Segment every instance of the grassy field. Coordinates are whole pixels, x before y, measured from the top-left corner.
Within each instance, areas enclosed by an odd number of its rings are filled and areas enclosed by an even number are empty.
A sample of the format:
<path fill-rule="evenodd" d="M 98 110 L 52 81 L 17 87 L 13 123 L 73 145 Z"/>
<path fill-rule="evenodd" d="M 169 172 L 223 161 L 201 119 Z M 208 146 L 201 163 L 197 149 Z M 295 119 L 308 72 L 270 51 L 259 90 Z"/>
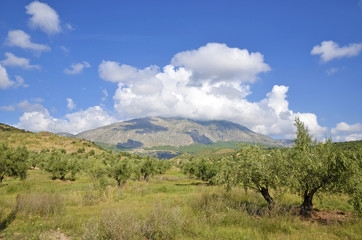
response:
<path fill-rule="evenodd" d="M 14 148 L 18 146 L 26 146 L 28 150 L 39 152 L 44 149 L 65 149 L 68 153 L 80 151 L 88 152 L 92 150 L 98 153 L 104 151 L 99 146 L 93 143 L 86 140 L 61 136 L 48 132 L 43 132 L 35 133 L 22 130 L 0 123 L 0 144 L 6 144 Z"/>
<path fill-rule="evenodd" d="M 165 174 L 156 176 L 148 181 L 130 181 L 121 189 L 111 180 L 106 183 L 100 183 L 82 174 L 75 182 L 67 181 L 51 180 L 50 175 L 40 170 L 30 170 L 26 180 L 6 178 L 0 186 L 0 239 L 330 239 L 362 239 L 362 221 L 351 213 L 352 208 L 347 202 L 347 198 L 339 195 L 331 196 L 319 195 L 315 201 L 316 209 L 313 213 L 313 218 L 309 220 L 302 219 L 296 215 L 296 207 L 302 203 L 298 196 L 287 193 L 273 193 L 281 204 L 270 212 L 261 196 L 251 191 L 246 192 L 242 189 L 235 189 L 228 194 L 221 187 L 209 186 L 202 182 L 184 175 L 179 169 L 173 168 Z"/>

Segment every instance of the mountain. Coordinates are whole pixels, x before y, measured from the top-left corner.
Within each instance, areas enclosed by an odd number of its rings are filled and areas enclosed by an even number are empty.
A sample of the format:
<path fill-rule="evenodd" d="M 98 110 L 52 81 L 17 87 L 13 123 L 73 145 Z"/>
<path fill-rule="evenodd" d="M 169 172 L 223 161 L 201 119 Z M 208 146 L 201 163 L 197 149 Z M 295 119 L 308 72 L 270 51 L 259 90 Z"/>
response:
<path fill-rule="evenodd" d="M 200 121 L 182 118 L 168 118 L 155 117 L 151 118 L 143 118 L 120 122 L 109 125 L 77 134 L 75 137 L 89 140 L 101 144 L 102 146 L 107 145 L 115 146 L 119 149 L 134 149 L 149 148 L 161 146 L 167 146 L 178 147 L 196 144 L 208 145 L 221 142 L 236 142 L 259 143 L 265 145 L 279 147 L 285 147 L 285 145 L 267 136 L 256 133 L 245 127 L 238 124 L 227 121 Z"/>
<path fill-rule="evenodd" d="M 288 147 L 292 147 L 293 145 L 293 140 L 291 139 L 277 139 L 275 140 L 282 144 Z"/>

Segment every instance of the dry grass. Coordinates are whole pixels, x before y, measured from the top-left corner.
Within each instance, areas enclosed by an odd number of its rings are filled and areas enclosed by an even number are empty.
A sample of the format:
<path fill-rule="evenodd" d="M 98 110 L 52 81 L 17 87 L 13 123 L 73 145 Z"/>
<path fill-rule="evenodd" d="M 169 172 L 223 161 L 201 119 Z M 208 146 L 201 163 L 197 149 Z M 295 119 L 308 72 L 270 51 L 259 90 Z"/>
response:
<path fill-rule="evenodd" d="M 29 193 L 27 194 L 19 194 L 17 198 L 16 203 L 17 214 L 25 216 L 35 216 L 48 217 L 52 215 L 62 215 L 64 211 L 65 207 L 65 198 L 63 195 L 56 193 Z"/>
<path fill-rule="evenodd" d="M 185 218 L 181 213 L 179 207 L 172 207 L 164 203 L 158 202 L 160 203 L 155 204 L 150 212 L 146 214 L 138 213 L 131 211 L 115 209 L 110 209 L 103 212 L 101 218 L 98 222 L 93 220 L 89 221 L 84 227 L 84 233 L 82 237 L 83 240 L 102 239 L 161 239 L 177 239 L 177 236 L 181 235 L 182 231 L 181 231 L 185 223 Z"/>

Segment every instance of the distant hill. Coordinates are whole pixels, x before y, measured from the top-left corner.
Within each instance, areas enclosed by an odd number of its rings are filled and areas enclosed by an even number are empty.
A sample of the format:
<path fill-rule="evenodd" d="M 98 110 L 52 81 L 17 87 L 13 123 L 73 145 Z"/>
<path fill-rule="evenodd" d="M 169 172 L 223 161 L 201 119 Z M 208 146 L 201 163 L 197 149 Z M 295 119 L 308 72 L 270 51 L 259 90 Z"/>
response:
<path fill-rule="evenodd" d="M 293 145 L 293 140 L 291 139 L 279 139 L 275 140 L 282 144 L 288 147 L 292 147 Z"/>
<path fill-rule="evenodd" d="M 70 133 L 64 132 L 59 132 L 61 133 L 56 133 L 56 135 L 61 136 L 70 137 L 74 137 L 74 135 Z"/>
<path fill-rule="evenodd" d="M 158 149 L 186 146 L 195 144 L 204 145 L 210 145 L 222 142 L 236 142 L 257 143 L 269 146 L 278 147 L 285 147 L 284 144 L 267 136 L 256 133 L 245 127 L 238 124 L 227 121 L 200 121 L 182 118 L 168 118 L 155 117 L 151 118 L 143 118 L 120 122 L 109 125 L 77 134 L 75 137 L 89 140 L 101 144 L 101 146 L 109 147 L 113 146 L 119 149 L 137 149 L 158 147 Z"/>
<path fill-rule="evenodd" d="M 21 145 L 26 146 L 30 150 L 38 152 L 44 149 L 65 149 L 68 153 L 77 152 L 80 148 L 86 152 L 93 150 L 97 153 L 103 151 L 103 149 L 97 145 L 87 140 L 77 138 L 73 138 L 61 136 L 48 132 L 43 132 L 35 133 L 23 130 L 4 124 L 0 124 L 0 143 L 7 144 L 12 147 L 16 147 Z"/>
<path fill-rule="evenodd" d="M 336 142 L 334 143 L 337 147 L 342 149 L 345 150 L 353 150 L 362 149 L 362 140 L 358 140 L 356 141 L 352 141 L 340 142 Z"/>

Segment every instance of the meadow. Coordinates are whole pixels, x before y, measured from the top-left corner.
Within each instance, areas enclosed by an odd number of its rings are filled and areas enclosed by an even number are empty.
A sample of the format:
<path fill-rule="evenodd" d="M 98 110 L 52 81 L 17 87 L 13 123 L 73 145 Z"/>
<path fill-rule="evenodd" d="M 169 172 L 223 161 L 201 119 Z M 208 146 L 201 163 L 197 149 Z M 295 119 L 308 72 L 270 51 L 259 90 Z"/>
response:
<path fill-rule="evenodd" d="M 311 219 L 300 218 L 296 210 L 301 203 L 299 196 L 286 192 L 274 193 L 280 204 L 270 212 L 260 194 L 240 188 L 227 192 L 220 186 L 209 186 L 204 182 L 186 175 L 179 168 L 173 167 L 164 174 L 155 176 L 147 181 L 128 181 L 121 189 L 114 180 L 108 179 L 106 184 L 97 183 L 87 175 L 81 173 L 75 181 L 52 180 L 50 173 L 37 169 L 29 170 L 26 180 L 6 178 L 0 186 L 0 239 L 362 239 L 361 219 L 353 213 L 353 208 L 348 203 L 348 198 L 343 195 L 326 196 L 322 194 L 317 195 Z"/>
<path fill-rule="evenodd" d="M 247 144 L 238 151 L 230 149 L 207 149 L 194 154 L 186 153 L 171 160 L 162 160 L 123 152 L 117 153 L 106 151 L 88 141 L 57 136 L 50 133 L 31 133 L 0 124 L 1 140 L 0 145 L 0 239 L 80 239 L 84 240 L 101 239 L 331 239 L 362 239 L 361 204 L 361 142 L 350 142 L 339 147 L 329 142 L 324 143 L 297 141 L 292 149 L 269 149 Z M 301 206 L 310 190 L 303 186 L 318 186 L 317 191 L 312 190 L 313 203 L 309 217 L 301 216 Z M 301 124 L 299 139 L 311 139 Z M 264 190 L 273 198 L 265 198 Z M 39 144 L 31 144 L 36 139 Z"/>

